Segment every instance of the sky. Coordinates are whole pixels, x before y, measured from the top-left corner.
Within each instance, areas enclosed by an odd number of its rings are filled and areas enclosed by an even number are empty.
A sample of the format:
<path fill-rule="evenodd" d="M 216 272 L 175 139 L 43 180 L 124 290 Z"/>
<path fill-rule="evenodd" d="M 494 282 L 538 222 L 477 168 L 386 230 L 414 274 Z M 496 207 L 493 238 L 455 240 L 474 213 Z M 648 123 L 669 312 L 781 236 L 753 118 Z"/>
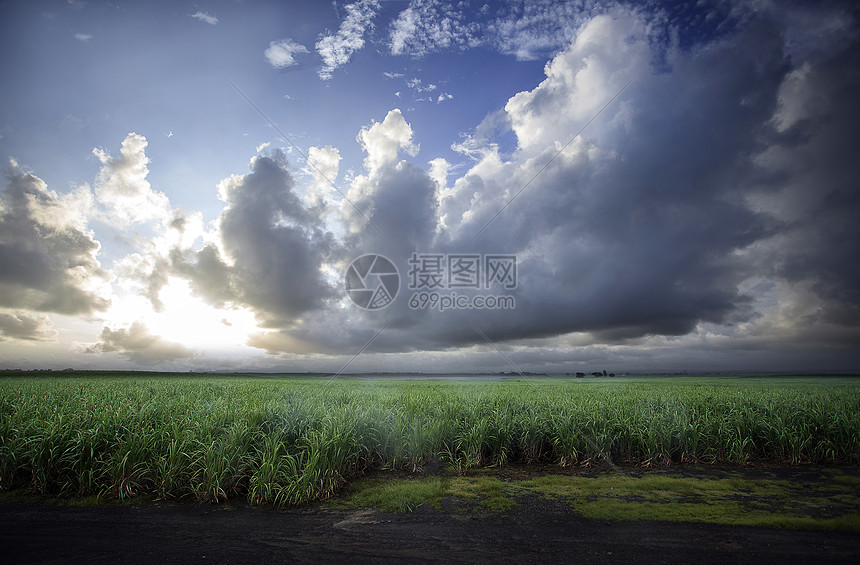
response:
<path fill-rule="evenodd" d="M 860 372 L 860 106 L 860 11 L 855 3 L 752 0 L 683 2 L 523 1 L 260 1 L 167 2 L 54 0 L 0 2 L 0 153 L 3 175 L 0 197 L 0 368 L 146 369 L 171 371 L 474 372 Z"/>

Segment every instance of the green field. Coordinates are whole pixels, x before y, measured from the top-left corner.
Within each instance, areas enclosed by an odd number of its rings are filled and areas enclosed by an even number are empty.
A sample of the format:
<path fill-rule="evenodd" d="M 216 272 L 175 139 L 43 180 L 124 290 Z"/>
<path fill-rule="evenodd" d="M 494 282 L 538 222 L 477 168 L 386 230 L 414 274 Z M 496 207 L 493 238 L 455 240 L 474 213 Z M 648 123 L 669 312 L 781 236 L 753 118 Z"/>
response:
<path fill-rule="evenodd" d="M 62 497 L 102 497 L 123 499 L 144 494 L 164 499 L 215 501 L 241 496 L 256 504 L 293 505 L 331 497 L 349 481 L 372 469 L 398 469 L 415 472 L 430 464 L 454 476 L 471 469 L 515 463 L 572 466 L 607 464 L 650 467 L 692 463 L 854 464 L 860 461 L 860 379 L 845 377 L 715 377 L 453 380 L 333 379 L 323 377 L 211 376 L 168 374 L 43 374 L 0 377 L 0 490 L 19 489 Z"/>

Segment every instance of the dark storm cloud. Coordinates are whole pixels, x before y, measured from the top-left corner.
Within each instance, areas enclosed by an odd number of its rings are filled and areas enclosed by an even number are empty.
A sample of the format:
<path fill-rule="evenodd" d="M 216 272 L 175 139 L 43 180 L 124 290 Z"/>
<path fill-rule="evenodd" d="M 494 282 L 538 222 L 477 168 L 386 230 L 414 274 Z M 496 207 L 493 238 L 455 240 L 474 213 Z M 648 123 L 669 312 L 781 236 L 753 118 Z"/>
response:
<path fill-rule="evenodd" d="M 860 226 L 860 185 L 857 174 L 856 151 L 860 144 L 860 111 L 856 102 L 860 96 L 860 42 L 855 37 L 855 41 L 829 59 L 800 68 L 792 74 L 793 87 L 784 89 L 783 96 L 788 109 L 782 114 L 783 136 L 772 152 L 773 160 L 767 164 L 783 173 L 778 184 L 762 189 L 772 196 L 784 187 L 786 209 L 781 217 L 786 227 L 773 242 L 777 247 L 768 258 L 775 275 L 795 284 L 807 283 L 822 302 L 818 315 L 825 321 L 845 326 L 860 327 Z"/>
<path fill-rule="evenodd" d="M 784 13 L 743 14 L 706 44 L 655 46 L 653 34 L 636 15 L 621 11 L 588 23 L 570 48 L 547 66 L 549 78 L 535 90 L 513 98 L 506 108 L 521 148 L 506 159 L 490 144 L 470 146 L 478 161 L 438 204 L 428 200 L 425 181 L 401 163 L 390 180 L 379 174 L 365 202 L 393 243 L 369 236 L 349 242 L 354 254 L 383 251 L 403 268 L 409 251 L 512 253 L 518 256 L 520 277 L 515 311 L 414 312 L 405 307 L 405 298 L 381 312 L 332 312 L 332 316 L 287 332 L 291 337 L 327 350 L 349 350 L 364 346 L 388 322 L 367 351 L 443 350 L 484 342 L 475 325 L 497 342 L 584 332 L 593 343 L 633 344 L 648 336 L 687 336 L 710 323 L 739 338 L 765 327 L 757 319 L 789 318 L 769 327 L 772 337 L 747 335 L 751 349 L 773 348 L 772 339 L 788 341 L 817 331 L 835 346 L 849 344 L 858 323 L 858 200 L 854 152 L 860 127 L 852 100 L 858 100 L 857 43 L 844 40 L 845 34 L 823 47 L 801 49 Z M 635 73 L 635 81 L 589 130 L 538 174 L 563 145 Z M 757 199 L 782 197 L 805 206 L 802 213 L 784 214 L 777 206 L 756 204 Z M 772 281 L 770 304 L 756 302 L 765 288 L 744 283 L 760 279 Z M 804 283 L 809 292 L 788 299 L 793 282 Z M 493 216 L 525 185 L 527 189 L 493 221 Z M 788 303 L 812 313 L 792 319 Z M 436 234 L 431 228 L 441 214 L 447 226 Z M 793 60 L 799 52 L 815 53 L 814 61 Z M 268 351 L 277 351 L 277 340 L 269 341 Z M 820 323 L 848 327 L 847 332 Z"/>
<path fill-rule="evenodd" d="M 180 250 L 173 250 L 171 254 L 171 262 L 174 272 L 187 278 L 193 291 L 211 304 L 220 307 L 239 298 L 234 287 L 232 271 L 230 267 L 226 265 L 217 247 L 211 244 L 207 244 L 197 252 L 183 254 Z"/>
<path fill-rule="evenodd" d="M 775 111 L 777 90 L 785 70 L 776 34 L 758 28 L 694 57 L 676 60 L 672 74 L 642 78 L 625 100 L 632 110 L 625 125 L 610 142 L 619 157 L 561 164 L 545 171 L 511 212 L 496 219 L 480 237 L 484 247 L 505 237 L 510 250 L 525 254 L 519 304 L 530 322 L 518 318 L 518 326 L 543 336 L 570 331 L 600 331 L 605 339 L 649 334 L 682 335 L 692 330 L 700 321 L 723 322 L 749 299 L 737 292 L 737 285 L 749 272 L 732 254 L 768 234 L 773 227 L 767 217 L 749 211 L 738 192 L 751 170 L 750 156 L 762 149 L 761 129 Z M 541 257 L 529 257 L 526 250 L 539 242 Z M 501 328 L 492 332 L 508 338 L 512 334 Z M 744 54 L 756 52 L 754 60 Z"/>
<path fill-rule="evenodd" d="M 69 209 L 59 197 L 48 189 L 42 180 L 21 170 L 16 164 L 12 163 L 6 171 L 7 184 L 0 201 L 0 305 L 16 308 L 64 314 L 90 314 L 107 308 L 110 303 L 88 287 L 91 282 L 106 275 L 95 258 L 100 246 L 76 219 L 74 211 Z"/>
<path fill-rule="evenodd" d="M 173 343 L 151 333 L 143 322 L 135 321 L 129 328 L 112 329 L 108 327 L 104 327 L 100 337 L 101 341 L 89 346 L 84 347 L 81 352 L 89 354 L 118 353 L 122 356 L 134 362 L 149 365 L 191 357 L 195 355 L 194 351 L 182 345 Z"/>
<path fill-rule="evenodd" d="M 334 294 L 320 271 L 322 263 L 333 253 L 334 243 L 332 235 L 324 230 L 320 218 L 307 209 L 292 190 L 296 182 L 287 170 L 283 154 L 270 155 L 252 159 L 250 175 L 230 177 L 220 184 L 221 196 L 226 204 L 218 222 L 224 258 L 215 246 L 208 245 L 192 255 L 174 259 L 176 272 L 189 277 L 193 288 L 216 305 L 229 302 L 250 306 L 265 327 L 289 326 L 303 313 L 321 308 L 325 300 Z"/>
<path fill-rule="evenodd" d="M 847 347 L 857 335 L 860 295 L 858 212 L 860 208 L 853 151 L 858 145 L 858 60 L 857 35 L 840 28 L 831 34 L 805 33 L 791 13 L 810 10 L 790 4 L 786 12 L 718 9 L 717 20 L 616 8 L 581 27 L 568 47 L 546 65 L 547 79 L 494 112 L 457 148 L 473 162 L 451 185 L 412 163 L 419 150 L 407 119 L 397 110 L 361 129 L 357 139 L 366 154 L 363 174 L 347 176 L 349 203 L 342 202 L 343 236 L 337 238 L 324 227 L 335 210 L 302 202 L 280 151 L 253 158 L 250 173 L 225 179 L 219 188 L 225 207 L 216 223 L 218 233 L 200 248 L 176 247 L 133 264 L 143 292 L 158 308 L 158 293 L 172 275 L 185 277 L 196 294 L 218 307 L 249 307 L 264 329 L 247 343 L 271 353 L 390 352 L 449 351 L 484 343 L 483 333 L 495 342 L 538 343 L 574 339 L 576 348 L 595 346 L 606 359 L 620 354 L 607 349 L 617 343 L 628 357 L 664 338 L 686 340 L 703 355 L 791 347 L 807 340 Z M 516 254 L 519 277 L 515 310 L 431 311 L 408 308 L 407 261 L 412 252 Z M 401 296 L 385 310 L 370 312 L 354 308 L 324 269 L 345 270 L 350 261 L 366 253 L 386 254 L 401 270 Z M 174 351 L 138 326 L 125 330 L 104 330 L 101 351 Z M 633 82 L 576 140 L 564 146 L 632 77 Z M 493 138 L 513 134 L 519 143 L 513 153 L 501 153 Z M 843 9 L 813 12 L 823 20 Z M 705 35 L 694 41 L 696 26 L 708 27 Z M 856 32 L 857 21 L 849 17 L 844 25 Z M 713 329 L 715 339 L 694 343 Z"/>
<path fill-rule="evenodd" d="M 738 291 L 739 283 L 754 276 L 811 282 L 812 318 L 792 320 L 798 326 L 827 322 L 858 325 L 858 227 L 858 189 L 853 151 L 858 146 L 857 77 L 857 43 L 836 42 L 835 52 L 818 51 L 816 63 L 793 68 L 784 50 L 785 31 L 770 19 L 751 21 L 743 31 L 694 53 L 679 51 L 669 58 L 671 73 L 637 79 L 624 103 L 630 110 L 623 134 L 611 144 L 620 158 L 607 163 L 573 167 L 566 183 L 564 166 L 547 170 L 502 226 L 492 225 L 485 237 L 487 242 L 509 235 L 511 244 L 525 250 L 540 240 L 540 250 L 550 261 L 526 259 L 523 264 L 516 323 L 495 325 L 487 332 L 499 339 L 588 330 L 602 343 L 651 334 L 683 336 L 705 321 L 731 325 L 754 318 L 753 297 Z M 792 102 L 779 94 L 798 67 L 802 69 L 805 108 L 798 111 L 796 130 L 778 131 L 772 118 Z M 764 179 L 769 179 L 771 195 L 812 204 L 788 218 L 767 207 L 750 206 L 748 199 L 756 196 Z M 530 237 L 537 223 L 552 236 Z M 833 345 L 849 341 L 826 331 Z"/>
<path fill-rule="evenodd" d="M 573 127 L 578 121 L 566 114 L 569 94 L 556 79 L 538 88 L 525 107 L 518 108 L 526 135 L 544 126 L 549 134 L 537 137 L 533 145 L 546 144 L 547 150 L 516 155 L 511 162 L 478 166 L 461 180 L 455 197 L 441 205 L 451 227 L 432 244 L 448 252 L 516 253 L 520 261 L 516 311 L 431 313 L 422 317 L 420 325 L 408 324 L 411 339 L 388 330 L 373 345 L 379 348 L 442 348 L 484 341 L 472 326 L 473 321 L 494 340 L 546 337 L 575 331 L 596 333 L 604 341 L 621 341 L 649 334 L 684 335 L 702 321 L 725 322 L 743 313 L 749 298 L 737 292 L 737 283 L 749 273 L 732 254 L 770 233 L 772 221 L 749 210 L 736 192 L 751 169 L 751 155 L 762 149 L 762 130 L 776 109 L 777 89 L 787 70 L 776 31 L 756 28 L 699 54 L 676 53 L 672 73 L 652 75 L 646 72 L 613 110 L 616 123 L 601 122 L 602 133 L 597 146 L 575 143 L 536 178 L 525 193 L 493 220 L 493 216 L 556 152 L 552 128 L 566 121 Z M 575 49 L 558 61 L 560 72 L 585 72 Z M 620 38 L 597 37 L 606 43 L 603 65 L 612 66 Z M 394 326 L 405 321 L 409 313 L 398 313 Z"/>
<path fill-rule="evenodd" d="M 387 254 L 395 258 L 407 258 L 412 251 L 428 249 L 435 235 L 437 202 L 435 196 L 435 186 L 427 172 L 405 161 L 383 165 L 377 169 L 371 181 L 374 187 L 372 194 L 355 201 L 355 206 L 360 210 L 367 210 L 367 220 L 356 235 L 346 239 L 345 244 L 353 255 L 363 249 Z"/>

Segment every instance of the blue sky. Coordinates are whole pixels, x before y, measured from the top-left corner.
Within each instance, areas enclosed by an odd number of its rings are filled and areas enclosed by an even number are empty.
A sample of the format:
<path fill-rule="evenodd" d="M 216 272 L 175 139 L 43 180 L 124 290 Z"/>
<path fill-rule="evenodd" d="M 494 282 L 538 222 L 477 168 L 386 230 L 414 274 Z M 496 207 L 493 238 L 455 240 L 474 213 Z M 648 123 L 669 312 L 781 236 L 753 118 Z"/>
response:
<path fill-rule="evenodd" d="M 206 12 L 194 4 L 160 7 L 158 3 L 10 3 L 4 21 L 4 66 L 10 72 L 27 77 L 27 85 L 8 92 L 3 149 L 40 171 L 52 187 L 91 181 L 96 165 L 82 171 L 81 163 L 95 147 L 108 146 L 106 139 L 121 139 L 131 130 L 148 137 L 150 158 L 161 166 L 152 168 L 151 183 L 171 189 L 170 197 L 177 205 L 200 207 L 201 197 L 214 197 L 213 185 L 246 166 L 248 157 L 260 143 L 279 138 L 229 85 L 232 80 L 300 146 L 333 144 L 354 167 L 363 158 L 354 136 L 369 118 L 379 120 L 393 107 L 401 108 L 422 129 L 415 139 L 431 154 L 451 157 L 450 144 L 524 86 L 542 80 L 544 59 L 521 61 L 485 47 L 447 53 L 430 53 L 420 58 L 391 55 L 383 25 L 408 5 L 402 2 L 381 3 L 373 20 L 380 29 L 357 36 L 365 45 L 351 54 L 348 63 L 335 68 L 329 81 L 318 78 L 325 61 L 313 47 L 322 35 L 337 35 L 346 8 L 314 0 L 309 2 L 225 2 L 208 4 Z M 271 44 L 285 41 L 303 46 L 306 52 L 296 52 L 291 63 L 278 68 L 264 55 Z M 215 201 L 206 211 L 216 215 L 220 209 Z"/>
<path fill-rule="evenodd" d="M 231 1 L 187 3 L 73 1 L 0 3 L 4 81 L 0 111 L 0 155 L 8 160 L 0 220 L 0 360 L 2 366 L 255 370 L 516 370 L 564 372 L 596 368 L 623 371 L 794 370 L 857 371 L 860 336 L 856 212 L 860 212 L 852 147 L 857 143 L 857 16 L 850 3 L 666 2 Z M 406 273 L 413 253 L 516 256 L 519 279 L 511 310 L 410 308 Z M 367 253 L 383 254 L 401 270 L 401 291 L 391 306 L 368 312 L 351 303 L 342 278 L 352 260 Z"/>

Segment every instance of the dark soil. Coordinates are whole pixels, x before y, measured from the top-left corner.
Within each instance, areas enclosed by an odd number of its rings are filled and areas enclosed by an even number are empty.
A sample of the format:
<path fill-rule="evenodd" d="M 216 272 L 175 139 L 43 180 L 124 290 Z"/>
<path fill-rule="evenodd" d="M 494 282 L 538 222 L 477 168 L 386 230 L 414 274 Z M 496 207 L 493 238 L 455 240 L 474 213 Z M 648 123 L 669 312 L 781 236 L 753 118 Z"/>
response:
<path fill-rule="evenodd" d="M 153 503 L 134 506 L 69 507 L 6 498 L 0 501 L 0 563 L 238 563 L 245 562 L 316 563 L 460 562 L 465 563 L 676 563 L 717 564 L 860 563 L 860 534 L 776 530 L 763 528 L 653 522 L 609 522 L 581 518 L 570 506 L 532 496 L 518 497 L 519 505 L 504 515 L 457 512 L 453 501 L 443 499 L 443 511 L 426 505 L 409 514 L 389 514 L 371 510 L 345 511 L 319 507 L 282 510 L 252 507 L 234 503 L 229 506 Z"/>

